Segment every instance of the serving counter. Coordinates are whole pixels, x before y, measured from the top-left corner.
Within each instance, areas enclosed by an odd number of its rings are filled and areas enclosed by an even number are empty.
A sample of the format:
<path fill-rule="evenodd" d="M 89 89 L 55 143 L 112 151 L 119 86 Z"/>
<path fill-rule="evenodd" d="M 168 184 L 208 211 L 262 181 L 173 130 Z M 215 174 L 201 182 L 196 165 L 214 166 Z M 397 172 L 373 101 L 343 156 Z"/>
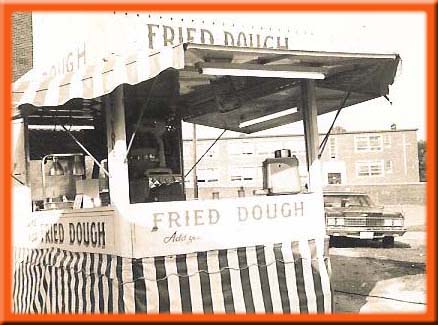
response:
<path fill-rule="evenodd" d="M 302 194 L 239 198 L 233 199 L 132 204 L 118 210 L 108 207 L 84 209 L 55 210 L 34 212 L 31 217 L 17 218 L 15 238 L 14 309 L 20 313 L 43 313 L 144 312 L 152 313 L 167 312 L 261 313 L 278 312 L 331 312 L 331 297 L 329 275 L 328 248 L 320 220 L 323 216 L 322 206 L 315 204 L 315 194 Z"/>

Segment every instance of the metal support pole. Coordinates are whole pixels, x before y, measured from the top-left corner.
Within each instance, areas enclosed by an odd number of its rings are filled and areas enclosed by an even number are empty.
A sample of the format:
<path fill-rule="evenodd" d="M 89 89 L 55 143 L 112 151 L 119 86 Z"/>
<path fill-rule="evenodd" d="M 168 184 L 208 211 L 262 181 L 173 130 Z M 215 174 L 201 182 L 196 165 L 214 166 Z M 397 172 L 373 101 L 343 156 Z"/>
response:
<path fill-rule="evenodd" d="M 29 133 L 28 122 L 27 117 L 23 117 L 23 130 L 24 148 L 25 168 L 25 184 L 30 187 L 31 186 L 30 173 L 30 156 L 29 137 Z"/>
<path fill-rule="evenodd" d="M 197 142 L 196 125 L 197 124 L 193 123 L 193 138 L 192 147 L 193 161 L 194 167 L 192 173 L 193 171 L 193 184 L 194 198 L 196 198 L 196 200 L 199 196 L 198 188 L 197 173 L 197 168 L 195 164 L 196 164 L 197 160 Z"/>
<path fill-rule="evenodd" d="M 318 156 L 319 144 L 319 138 L 317 120 L 317 109 L 315 91 L 315 80 L 302 80 L 301 86 L 302 90 L 302 106 L 304 129 L 306 152 L 306 157 L 309 176 L 308 190 L 311 192 L 322 192 L 321 168 Z"/>
<path fill-rule="evenodd" d="M 119 86 L 115 91 L 105 97 L 106 126 L 107 132 L 108 156 L 108 167 L 110 176 L 109 179 L 109 185 L 111 205 L 118 207 L 129 204 L 129 189 L 128 164 L 125 158 L 127 153 L 125 118 L 124 95 L 123 86 Z"/>

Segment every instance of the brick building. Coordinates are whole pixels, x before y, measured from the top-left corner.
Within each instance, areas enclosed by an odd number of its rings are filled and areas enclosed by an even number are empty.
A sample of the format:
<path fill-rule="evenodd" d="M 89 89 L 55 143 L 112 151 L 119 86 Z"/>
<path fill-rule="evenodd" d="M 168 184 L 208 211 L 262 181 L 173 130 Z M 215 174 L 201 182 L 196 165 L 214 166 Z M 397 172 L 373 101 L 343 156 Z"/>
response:
<path fill-rule="evenodd" d="M 12 16 L 12 70 L 13 76 L 12 74 L 13 81 L 15 81 L 27 72 L 33 67 L 33 46 L 32 23 L 32 14 L 28 13 L 14 12 Z"/>
<path fill-rule="evenodd" d="M 331 134 L 321 158 L 324 185 L 329 186 L 333 185 L 356 186 L 408 184 L 419 182 L 419 172 L 416 129 L 409 129 L 397 130 L 388 130 L 357 132 L 343 132 Z M 221 197 L 235 196 L 240 187 L 247 189 L 247 193 L 252 193 L 253 189 L 262 188 L 263 182 L 262 164 L 265 159 L 274 157 L 274 151 L 278 149 L 290 149 L 299 161 L 299 168 L 302 186 L 306 183 L 307 176 L 304 140 L 302 135 L 253 136 L 243 135 L 239 137 L 220 139 L 197 166 L 198 186 L 200 190 L 200 196 L 206 197 L 211 196 L 211 192 L 221 192 Z M 193 164 L 192 146 L 192 140 L 184 140 L 185 172 L 189 171 Z M 197 139 L 197 156 L 200 157 L 212 143 L 215 139 Z M 186 180 L 186 186 L 189 194 L 193 186 L 193 180 L 190 174 Z M 320 134 L 320 141 L 325 137 Z"/>
<path fill-rule="evenodd" d="M 323 165 L 323 173 L 326 184 L 349 184 L 354 185 L 400 183 L 408 183 L 419 182 L 419 172 L 416 129 L 410 129 L 408 130 L 374 131 L 362 132 L 348 132 L 331 135 L 325 151 L 322 157 Z"/>

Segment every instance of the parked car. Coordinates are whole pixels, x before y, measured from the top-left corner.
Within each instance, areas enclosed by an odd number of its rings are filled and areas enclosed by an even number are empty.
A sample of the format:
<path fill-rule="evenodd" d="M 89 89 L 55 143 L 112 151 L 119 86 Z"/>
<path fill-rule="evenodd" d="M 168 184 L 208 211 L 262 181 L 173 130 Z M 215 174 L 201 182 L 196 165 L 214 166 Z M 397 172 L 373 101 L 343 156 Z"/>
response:
<path fill-rule="evenodd" d="M 340 236 L 363 239 L 382 239 L 382 243 L 384 247 L 394 247 L 394 236 L 402 236 L 406 231 L 404 224 L 404 215 L 400 212 L 395 212 L 387 211 L 382 207 L 374 205 L 368 195 L 364 193 L 348 192 L 324 192 L 324 205 L 326 220 L 326 226 L 327 234 L 333 239 Z"/>

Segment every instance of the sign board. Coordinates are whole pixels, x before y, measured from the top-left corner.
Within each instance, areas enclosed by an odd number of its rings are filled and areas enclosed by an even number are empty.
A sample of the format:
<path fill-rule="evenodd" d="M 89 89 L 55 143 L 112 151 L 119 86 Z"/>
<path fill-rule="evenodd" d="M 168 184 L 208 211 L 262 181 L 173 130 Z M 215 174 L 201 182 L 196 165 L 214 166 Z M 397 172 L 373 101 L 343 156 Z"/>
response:
<path fill-rule="evenodd" d="M 137 11 L 127 12 L 32 12 L 33 49 L 33 67 L 43 73 L 55 75 L 77 70 L 87 64 L 93 64 L 112 53 L 124 56 L 129 51 L 158 50 L 164 46 L 170 46 L 183 42 L 191 42 L 216 45 L 298 50 L 346 52 L 394 52 L 394 31 L 390 28 L 384 34 L 381 29 L 382 21 L 392 21 L 397 16 L 359 13 L 296 13 L 290 12 L 248 13 L 188 12 L 152 12 Z M 378 24 L 370 24 L 369 21 L 378 21 Z"/>
<path fill-rule="evenodd" d="M 36 212 L 27 217 L 14 216 L 14 246 L 30 248 L 49 248 L 53 247 L 75 252 L 111 253 L 115 253 L 116 246 L 115 239 L 115 215 L 113 210 L 109 209 L 82 209 L 63 212 L 60 210 L 56 210 Z"/>
<path fill-rule="evenodd" d="M 253 48 L 290 49 L 292 44 L 291 31 L 286 28 L 282 30 L 269 27 L 263 24 L 242 26 L 224 22 L 212 16 L 208 19 L 203 15 L 190 13 L 184 14 L 162 14 L 110 12 L 106 13 L 33 13 L 34 47 L 34 67 L 49 75 L 58 75 L 77 70 L 86 65 L 98 62 L 110 54 L 125 55 L 135 51 L 155 51 L 167 46 L 174 46 L 181 43 L 190 42 L 212 45 L 235 46 Z M 307 33 L 300 35 L 294 30 L 294 43 L 299 39 L 311 44 L 312 35 Z"/>
<path fill-rule="evenodd" d="M 192 252 L 216 249 L 224 249 L 309 239 L 324 238 L 325 234 L 323 205 L 322 198 L 317 193 L 291 195 L 263 196 L 229 199 L 193 201 L 167 202 L 139 204 L 130 205 L 128 210 L 120 213 L 125 214 L 124 218 L 134 223 L 133 252 L 134 257 L 139 257 L 176 254 L 184 254 Z"/>
<path fill-rule="evenodd" d="M 116 212 L 110 208 L 75 209 L 62 211 L 58 210 L 35 212 L 29 217 L 14 218 L 14 246 L 30 248 L 59 248 L 75 252 L 84 252 L 103 253 L 135 258 L 184 254 L 192 252 L 242 247 L 314 239 L 323 239 L 325 235 L 323 204 L 319 193 L 267 196 L 258 196 L 234 199 L 179 201 L 132 204 L 122 207 Z"/>

